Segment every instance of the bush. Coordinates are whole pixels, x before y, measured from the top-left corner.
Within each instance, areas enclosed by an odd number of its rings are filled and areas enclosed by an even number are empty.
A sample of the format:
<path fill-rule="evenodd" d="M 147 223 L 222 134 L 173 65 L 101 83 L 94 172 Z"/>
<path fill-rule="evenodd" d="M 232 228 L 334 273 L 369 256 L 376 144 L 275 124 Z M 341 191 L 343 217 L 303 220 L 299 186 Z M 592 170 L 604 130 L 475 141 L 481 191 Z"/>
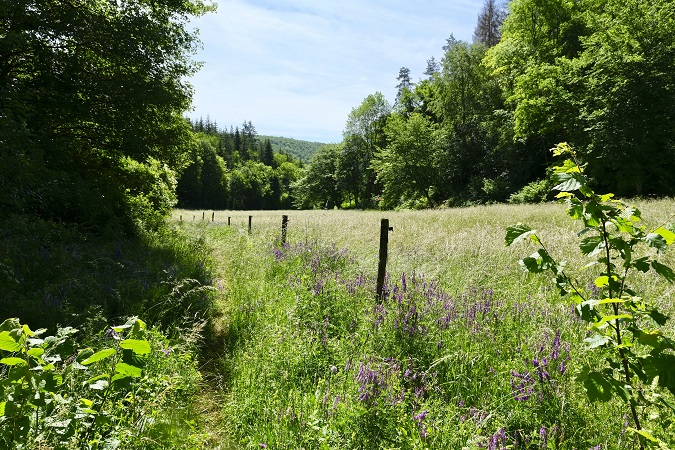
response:
<path fill-rule="evenodd" d="M 510 195 L 508 202 L 514 204 L 537 203 L 545 202 L 549 196 L 553 186 L 549 178 L 545 179 L 534 181 L 525 186 L 519 191 Z"/>

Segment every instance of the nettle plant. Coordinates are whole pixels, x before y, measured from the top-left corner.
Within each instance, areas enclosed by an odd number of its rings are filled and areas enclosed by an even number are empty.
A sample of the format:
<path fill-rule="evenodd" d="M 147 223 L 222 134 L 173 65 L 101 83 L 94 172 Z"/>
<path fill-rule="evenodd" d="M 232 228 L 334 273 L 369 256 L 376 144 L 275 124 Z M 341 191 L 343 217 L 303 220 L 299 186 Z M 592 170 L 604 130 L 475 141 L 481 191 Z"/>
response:
<path fill-rule="evenodd" d="M 141 377 L 144 360 L 151 351 L 150 343 L 146 338 L 146 324 L 136 317 L 121 326 L 110 327 L 106 333 L 112 345 L 97 351 L 90 348 L 78 349 L 73 336 L 79 331 L 71 327 L 59 328 L 55 336 L 44 336 L 46 329 L 33 330 L 13 317 L 0 324 L 0 448 L 25 448 L 40 443 L 56 444 L 58 449 L 77 442 L 96 448 L 115 448 L 119 443 L 110 431 L 116 422 L 115 409 L 120 399 L 127 403 L 126 410 L 133 410 L 133 398 L 129 397 L 134 381 Z"/>
<path fill-rule="evenodd" d="M 582 382 L 590 400 L 605 402 L 617 397 L 628 405 L 633 423 L 629 430 L 637 435 L 640 447 L 665 445 L 646 428 L 645 414 L 649 408 L 657 408 L 666 414 L 658 415 L 662 419 L 671 417 L 675 409 L 666 398 L 663 388 L 675 394 L 675 341 L 665 335 L 661 329 L 668 319 L 655 304 L 641 297 L 628 283 L 635 272 L 654 272 L 668 282 L 675 282 L 675 272 L 657 259 L 675 240 L 675 226 L 670 223 L 651 231 L 640 225 L 641 215 L 638 209 L 613 198 L 613 194 L 596 194 L 589 185 L 589 181 L 572 148 L 564 142 L 552 149 L 555 156 L 568 156 L 563 164 L 554 168 L 555 191 L 560 191 L 556 197 L 567 204 L 567 215 L 583 223 L 583 229 L 578 232 L 580 249 L 583 254 L 594 259 L 585 268 L 599 267 L 599 275 L 586 286 L 566 274 L 564 262 L 558 262 L 550 254 L 535 230 L 520 223 L 507 228 L 506 246 L 529 239 L 539 247 L 535 253 L 520 260 L 521 266 L 530 273 L 552 273 L 560 294 L 573 300 L 579 317 L 588 323 L 589 335 L 585 342 L 589 348 L 601 350 L 603 357 L 595 367 L 584 366 L 576 378 Z M 662 427 L 667 428 L 674 426 L 673 420 L 666 420 Z"/>

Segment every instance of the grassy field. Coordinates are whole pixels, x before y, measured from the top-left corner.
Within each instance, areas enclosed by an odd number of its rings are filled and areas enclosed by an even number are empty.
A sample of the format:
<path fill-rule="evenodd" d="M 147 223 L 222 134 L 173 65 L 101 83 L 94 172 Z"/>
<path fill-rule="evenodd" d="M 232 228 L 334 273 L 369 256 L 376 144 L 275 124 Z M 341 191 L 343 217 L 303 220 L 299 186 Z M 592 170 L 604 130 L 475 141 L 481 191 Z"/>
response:
<path fill-rule="evenodd" d="M 213 248 L 220 304 L 210 340 L 211 373 L 221 392 L 220 448 L 468 448 L 601 448 L 605 449 L 636 448 L 635 437 L 627 432 L 628 412 L 621 402 L 590 403 L 575 375 L 586 364 L 593 366 L 600 355 L 583 347 L 586 326 L 575 317 L 570 301 L 561 300 L 549 277 L 523 274 L 517 260 L 535 250 L 526 244 L 504 247 L 505 227 L 521 221 L 537 229 L 553 256 L 568 261 L 568 273 L 585 286 L 597 273 L 581 269 L 587 262 L 576 246 L 579 224 L 567 218 L 560 204 L 531 206 L 501 205 L 417 212 L 302 211 L 205 211 L 175 210 L 173 218 L 196 234 L 204 234 Z M 381 217 L 390 221 L 387 297 L 381 304 L 375 300 L 375 290 Z M 648 273 L 633 281 L 643 297 L 654 299 L 665 312 L 673 313 L 672 286 Z M 675 204 L 669 200 L 638 202 L 647 227 L 655 228 L 672 218 Z M 672 443 L 673 414 L 665 417 L 646 407 L 647 427 L 662 439 Z M 290 216 L 286 247 L 279 244 L 282 213 Z M 666 255 L 661 261 L 673 265 L 673 255 Z M 251 233 L 247 232 L 249 215 L 253 217 Z"/>

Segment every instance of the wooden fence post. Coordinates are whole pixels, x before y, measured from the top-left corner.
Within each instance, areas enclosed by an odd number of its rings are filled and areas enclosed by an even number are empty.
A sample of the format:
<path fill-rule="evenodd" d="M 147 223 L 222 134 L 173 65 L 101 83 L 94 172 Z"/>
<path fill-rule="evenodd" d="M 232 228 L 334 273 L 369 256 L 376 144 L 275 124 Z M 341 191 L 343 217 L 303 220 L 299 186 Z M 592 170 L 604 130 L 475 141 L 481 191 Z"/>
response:
<path fill-rule="evenodd" d="M 282 215 L 281 236 L 281 242 L 282 246 L 286 244 L 287 231 L 288 221 L 288 216 L 286 215 Z"/>
<path fill-rule="evenodd" d="M 382 219 L 381 222 L 380 243 L 379 250 L 379 258 L 377 282 L 376 289 L 376 298 L 379 304 L 384 300 L 384 283 L 386 271 L 386 266 L 388 251 L 388 235 L 389 231 L 393 231 L 393 227 L 389 227 L 389 219 Z"/>
<path fill-rule="evenodd" d="M 202 220 L 206 219 L 205 218 L 205 212 L 203 212 Z"/>
<path fill-rule="evenodd" d="M 248 233 L 251 234 L 252 230 L 252 217 L 254 216 L 249 216 L 248 223 Z"/>
<path fill-rule="evenodd" d="M 212 222 L 214 222 L 215 218 L 215 212 L 212 212 Z"/>
<path fill-rule="evenodd" d="M 228 226 L 232 225 L 231 224 L 231 217 L 228 216 Z"/>

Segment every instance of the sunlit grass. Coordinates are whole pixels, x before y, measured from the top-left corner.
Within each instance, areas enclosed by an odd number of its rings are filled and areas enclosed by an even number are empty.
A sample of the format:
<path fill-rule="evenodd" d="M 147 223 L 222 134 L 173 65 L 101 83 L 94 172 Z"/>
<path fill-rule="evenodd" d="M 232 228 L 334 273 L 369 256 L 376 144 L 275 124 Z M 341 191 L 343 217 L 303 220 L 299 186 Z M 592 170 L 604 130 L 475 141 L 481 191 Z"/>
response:
<path fill-rule="evenodd" d="M 584 349 L 585 327 L 573 316 L 570 303 L 560 299 L 549 278 L 523 274 L 517 261 L 535 250 L 526 244 L 505 248 L 505 227 L 520 221 L 538 229 L 550 252 L 568 263 L 568 273 L 584 287 L 596 274 L 580 268 L 587 262 L 576 247 L 578 224 L 566 217 L 561 204 L 531 206 L 501 205 L 429 211 L 374 212 L 350 211 L 226 211 L 206 212 L 174 211 L 174 220 L 183 215 L 183 226 L 205 233 L 214 250 L 221 316 L 216 320 L 219 335 L 213 346 L 221 349 L 217 370 L 222 382 L 227 439 L 243 448 L 363 448 L 497 448 L 509 444 L 521 448 L 633 448 L 634 442 L 624 434 L 622 403 L 589 404 L 582 386 L 574 381 L 575 370 L 599 356 Z M 389 234 L 388 295 L 382 306 L 376 303 L 374 281 L 377 270 L 381 218 L 388 218 L 394 230 Z M 672 287 L 650 275 L 634 280 L 641 293 L 672 311 Z M 667 221 L 674 206 L 672 200 L 638 202 L 651 228 Z M 280 248 L 281 215 L 290 216 L 286 248 Z M 546 357 L 549 380 L 533 365 Z M 249 215 L 253 217 L 251 233 L 247 232 Z M 663 261 L 672 264 L 672 254 Z"/>

